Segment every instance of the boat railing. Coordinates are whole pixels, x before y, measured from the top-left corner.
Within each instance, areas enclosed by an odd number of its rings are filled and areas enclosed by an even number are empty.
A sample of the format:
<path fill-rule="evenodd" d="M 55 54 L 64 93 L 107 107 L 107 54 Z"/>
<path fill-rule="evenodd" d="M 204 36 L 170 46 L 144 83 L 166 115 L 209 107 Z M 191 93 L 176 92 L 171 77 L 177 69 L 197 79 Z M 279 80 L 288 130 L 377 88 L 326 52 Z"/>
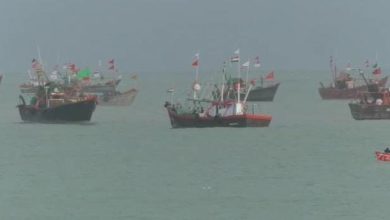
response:
<path fill-rule="evenodd" d="M 358 92 L 356 97 L 352 101 L 353 103 L 370 104 L 382 105 L 383 104 L 387 105 L 390 104 L 390 92 L 388 88 L 382 88 L 377 92 L 367 92 L 369 91 L 362 92 Z"/>

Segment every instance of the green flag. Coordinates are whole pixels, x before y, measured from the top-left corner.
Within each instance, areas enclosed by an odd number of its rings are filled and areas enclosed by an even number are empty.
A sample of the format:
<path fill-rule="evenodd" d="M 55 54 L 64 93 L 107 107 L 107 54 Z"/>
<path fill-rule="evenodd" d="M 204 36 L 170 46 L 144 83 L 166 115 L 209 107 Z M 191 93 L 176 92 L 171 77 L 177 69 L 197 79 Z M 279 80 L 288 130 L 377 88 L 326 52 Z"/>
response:
<path fill-rule="evenodd" d="M 77 73 L 77 77 L 78 79 L 82 79 L 90 77 L 91 73 L 92 73 L 90 69 L 86 68 L 86 69 L 81 70 Z"/>

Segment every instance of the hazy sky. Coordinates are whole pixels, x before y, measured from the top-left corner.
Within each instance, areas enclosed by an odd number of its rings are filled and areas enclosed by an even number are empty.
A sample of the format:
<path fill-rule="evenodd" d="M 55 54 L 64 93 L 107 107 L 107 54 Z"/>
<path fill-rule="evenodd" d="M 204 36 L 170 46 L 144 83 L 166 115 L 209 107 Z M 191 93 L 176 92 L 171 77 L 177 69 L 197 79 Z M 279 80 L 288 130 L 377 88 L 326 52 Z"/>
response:
<path fill-rule="evenodd" d="M 385 0 L 227 0 L 4 0 L 0 0 L 0 22 L 2 29 L 0 37 L 0 72 L 25 72 L 31 65 L 32 58 L 37 57 L 37 44 L 40 48 L 42 57 L 48 64 L 74 62 L 82 66 L 95 67 L 100 59 L 104 62 L 113 57 L 122 72 L 192 71 L 191 62 L 194 54 L 199 50 L 201 62 L 201 71 L 218 69 L 224 59 L 232 55 L 236 49 L 240 48 L 242 60 L 259 55 L 264 69 L 327 69 L 330 54 L 336 56 L 340 66 L 350 61 L 354 65 L 363 65 L 365 59 L 374 60 L 377 54 L 379 63 L 384 67 L 390 67 L 390 25 L 390 2 Z"/>

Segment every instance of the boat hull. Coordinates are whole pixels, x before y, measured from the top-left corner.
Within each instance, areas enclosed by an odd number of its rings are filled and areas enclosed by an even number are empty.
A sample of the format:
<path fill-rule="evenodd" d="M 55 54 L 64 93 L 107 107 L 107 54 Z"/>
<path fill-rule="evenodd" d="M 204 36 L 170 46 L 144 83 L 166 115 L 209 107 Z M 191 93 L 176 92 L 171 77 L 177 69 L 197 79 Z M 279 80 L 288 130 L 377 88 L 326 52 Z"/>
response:
<path fill-rule="evenodd" d="M 375 153 L 376 155 L 376 159 L 380 161 L 383 161 L 390 162 L 390 153 L 378 152 L 377 150 Z"/>
<path fill-rule="evenodd" d="M 365 104 L 353 103 L 349 103 L 349 107 L 351 112 L 352 117 L 356 120 L 375 120 L 386 119 L 390 119 L 390 106 L 386 105 Z"/>
<path fill-rule="evenodd" d="M 320 95 L 322 99 L 326 100 L 329 99 L 352 99 L 356 97 L 358 93 L 367 92 L 367 86 L 365 85 L 361 85 L 363 86 L 358 86 L 354 88 L 350 88 L 340 89 L 333 87 L 322 87 L 318 89 Z M 387 76 L 383 78 L 378 82 L 379 87 L 383 87 L 386 85 L 388 77 Z"/>
<path fill-rule="evenodd" d="M 264 87 L 256 87 L 250 90 L 249 95 L 248 93 L 247 101 L 273 101 L 278 88 L 280 84 L 281 83 L 277 83 L 275 84 L 270 86 Z M 240 96 L 242 100 L 245 98 L 245 94 L 241 94 Z"/>
<path fill-rule="evenodd" d="M 65 104 L 56 107 L 42 108 L 38 109 L 33 106 L 29 105 L 21 104 L 17 106 L 22 120 L 30 122 L 42 122 L 46 123 L 55 122 L 77 122 L 90 121 L 93 113 L 96 107 L 96 100 L 92 99 L 90 100 L 86 100 L 73 103 Z"/>
<path fill-rule="evenodd" d="M 105 95 L 99 96 L 98 100 L 98 104 L 100 105 L 107 106 L 130 106 L 133 102 L 134 101 L 137 94 L 138 94 L 138 90 L 136 89 L 131 89 L 127 91 L 119 94 L 111 95 L 113 96 Z"/>
<path fill-rule="evenodd" d="M 87 93 L 100 93 L 111 92 L 115 92 L 116 89 L 115 85 L 111 84 L 104 84 L 100 85 L 91 85 L 85 86 L 81 88 L 81 91 Z"/>
<path fill-rule="evenodd" d="M 24 87 L 20 87 L 20 90 L 22 94 L 36 94 L 37 90 L 38 92 L 38 87 L 34 86 L 22 86 Z"/>
<path fill-rule="evenodd" d="M 258 115 L 251 114 L 235 115 L 223 117 L 224 116 L 218 117 L 200 117 L 196 114 L 191 114 L 179 115 L 171 109 L 168 109 L 168 112 L 172 128 L 179 128 L 202 127 L 268 127 L 272 119 L 273 116 L 260 114 Z"/>

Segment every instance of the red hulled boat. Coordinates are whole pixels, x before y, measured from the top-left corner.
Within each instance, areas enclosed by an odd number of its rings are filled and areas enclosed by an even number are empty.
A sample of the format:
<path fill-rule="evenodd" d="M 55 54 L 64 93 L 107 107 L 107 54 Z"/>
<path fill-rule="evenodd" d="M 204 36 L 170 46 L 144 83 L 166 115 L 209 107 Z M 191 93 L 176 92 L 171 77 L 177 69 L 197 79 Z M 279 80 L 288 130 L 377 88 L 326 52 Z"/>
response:
<path fill-rule="evenodd" d="M 383 161 L 390 162 L 390 153 L 386 153 L 377 151 L 375 152 L 376 156 L 376 159 L 380 161 Z"/>
<path fill-rule="evenodd" d="M 211 102 L 211 105 L 204 111 L 200 103 L 191 110 L 186 112 L 180 105 L 174 105 L 167 101 L 164 107 L 167 109 L 172 128 L 193 127 L 268 127 L 272 119 L 272 115 L 248 113 L 247 110 L 246 104 L 233 100 L 221 101 Z"/>

